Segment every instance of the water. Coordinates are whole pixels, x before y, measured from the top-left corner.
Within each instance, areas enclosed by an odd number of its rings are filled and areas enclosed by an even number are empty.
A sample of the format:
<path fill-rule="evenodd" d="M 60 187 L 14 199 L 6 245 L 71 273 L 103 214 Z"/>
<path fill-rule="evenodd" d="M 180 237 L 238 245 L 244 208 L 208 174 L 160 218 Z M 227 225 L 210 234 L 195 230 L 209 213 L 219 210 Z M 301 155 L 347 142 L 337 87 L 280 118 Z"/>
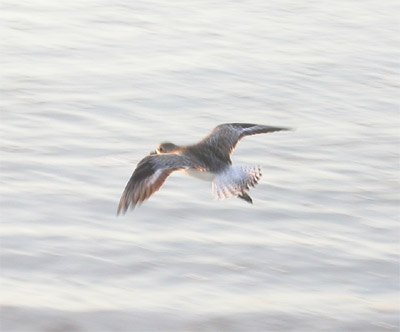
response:
<path fill-rule="evenodd" d="M 318 2 L 270 1 L 217 2 L 207 1 L 69 1 L 64 3 L 42 0 L 15 3 L 7 0 L 1 3 L 1 147 L 1 331 L 397 331 L 399 327 L 399 190 L 398 5 L 395 1 L 334 1 Z M 236 199 L 213 201 L 209 184 L 174 173 L 162 189 L 141 207 L 122 217 L 115 216 L 119 198 L 137 162 L 163 141 L 185 144 L 197 142 L 219 123 L 242 122 L 295 127 L 296 131 L 254 136 L 241 141 L 232 159 L 236 165 L 261 165 L 264 173 L 260 184 L 250 192 L 255 205 Z"/>

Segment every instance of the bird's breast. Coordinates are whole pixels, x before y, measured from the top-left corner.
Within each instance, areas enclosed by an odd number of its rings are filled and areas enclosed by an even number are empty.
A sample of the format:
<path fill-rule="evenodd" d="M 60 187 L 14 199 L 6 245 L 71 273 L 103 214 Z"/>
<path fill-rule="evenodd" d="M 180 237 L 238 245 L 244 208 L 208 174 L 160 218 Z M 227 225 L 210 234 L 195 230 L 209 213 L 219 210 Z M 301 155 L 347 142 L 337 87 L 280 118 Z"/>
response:
<path fill-rule="evenodd" d="M 186 175 L 197 178 L 201 180 L 208 181 L 213 181 L 216 175 L 216 174 L 206 171 L 201 171 L 194 169 L 188 169 L 184 171 L 186 174 Z"/>

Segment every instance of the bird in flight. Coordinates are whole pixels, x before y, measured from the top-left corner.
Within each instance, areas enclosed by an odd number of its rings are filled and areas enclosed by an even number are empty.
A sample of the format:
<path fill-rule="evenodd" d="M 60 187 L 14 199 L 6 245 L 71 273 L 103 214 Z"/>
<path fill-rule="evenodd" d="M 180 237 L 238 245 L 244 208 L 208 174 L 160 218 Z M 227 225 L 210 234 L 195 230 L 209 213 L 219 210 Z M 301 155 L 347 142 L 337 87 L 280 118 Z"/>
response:
<path fill-rule="evenodd" d="M 252 198 L 245 192 L 257 184 L 261 176 L 261 168 L 257 166 L 233 166 L 230 157 L 240 139 L 246 136 L 285 130 L 291 130 L 287 128 L 243 123 L 230 123 L 219 125 L 207 136 L 197 144 L 185 146 L 179 146 L 168 142 L 160 144 L 157 150 L 151 153 L 139 162 L 126 186 L 119 203 L 117 214 L 125 213 L 129 207 L 133 208 L 149 198 L 154 193 L 158 191 L 172 172 L 180 170 L 191 176 L 212 182 L 212 189 L 214 197 L 221 199 L 235 196 L 252 204 Z"/>

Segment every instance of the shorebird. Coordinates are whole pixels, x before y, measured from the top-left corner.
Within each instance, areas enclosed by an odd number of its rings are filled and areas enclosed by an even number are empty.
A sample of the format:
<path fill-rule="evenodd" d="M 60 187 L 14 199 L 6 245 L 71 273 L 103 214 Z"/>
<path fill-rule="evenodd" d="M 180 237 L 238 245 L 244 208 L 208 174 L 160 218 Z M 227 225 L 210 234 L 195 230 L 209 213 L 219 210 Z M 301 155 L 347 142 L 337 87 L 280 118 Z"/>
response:
<path fill-rule="evenodd" d="M 161 143 L 157 149 L 141 160 L 138 164 L 126 186 L 119 203 L 117 214 L 125 213 L 129 207 L 133 208 L 149 198 L 154 193 L 158 191 L 172 172 L 180 170 L 191 176 L 212 182 L 212 191 L 215 198 L 221 199 L 235 196 L 252 204 L 252 198 L 245 192 L 257 184 L 261 176 L 261 168 L 257 166 L 233 166 L 230 157 L 240 139 L 246 136 L 285 130 L 290 130 L 288 128 L 242 123 L 230 123 L 219 125 L 207 136 L 197 144 L 185 146 L 179 146 L 169 142 Z"/>

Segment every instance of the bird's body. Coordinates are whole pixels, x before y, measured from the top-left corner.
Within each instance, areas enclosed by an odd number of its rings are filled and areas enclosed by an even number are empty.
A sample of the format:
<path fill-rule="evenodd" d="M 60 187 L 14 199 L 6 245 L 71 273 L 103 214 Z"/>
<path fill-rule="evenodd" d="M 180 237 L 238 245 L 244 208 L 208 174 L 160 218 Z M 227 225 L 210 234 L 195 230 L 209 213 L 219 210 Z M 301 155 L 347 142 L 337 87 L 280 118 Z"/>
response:
<path fill-rule="evenodd" d="M 230 156 L 239 140 L 245 136 L 284 130 L 289 130 L 285 128 L 251 124 L 235 123 L 218 125 L 210 134 L 197 144 L 186 146 L 178 146 L 172 143 L 162 143 L 157 150 L 144 158 L 139 162 L 122 195 L 118 209 L 118 215 L 121 211 L 125 213 L 129 206 L 133 207 L 147 199 L 156 191 L 160 189 L 162 185 L 171 173 L 178 170 L 184 171 L 187 175 L 211 182 L 214 196 L 218 198 L 224 198 L 235 196 L 252 204 L 252 200 L 246 192 L 250 186 L 255 186 L 261 176 L 261 169 L 257 166 L 244 167 L 232 166 Z"/>

